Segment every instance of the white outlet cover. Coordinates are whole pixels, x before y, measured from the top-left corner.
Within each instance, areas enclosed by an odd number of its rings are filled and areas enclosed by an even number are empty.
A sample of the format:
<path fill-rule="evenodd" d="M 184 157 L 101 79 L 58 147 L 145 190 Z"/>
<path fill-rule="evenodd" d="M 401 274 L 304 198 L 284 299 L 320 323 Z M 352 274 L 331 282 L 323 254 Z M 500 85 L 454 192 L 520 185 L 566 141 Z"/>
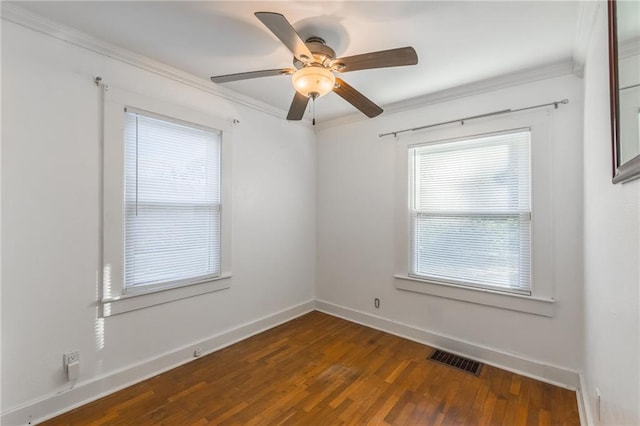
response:
<path fill-rule="evenodd" d="M 78 362 L 80 361 L 79 356 L 79 352 L 75 351 L 76 352 L 71 352 L 63 354 L 63 362 L 65 366 L 66 366 L 72 363 Z"/>

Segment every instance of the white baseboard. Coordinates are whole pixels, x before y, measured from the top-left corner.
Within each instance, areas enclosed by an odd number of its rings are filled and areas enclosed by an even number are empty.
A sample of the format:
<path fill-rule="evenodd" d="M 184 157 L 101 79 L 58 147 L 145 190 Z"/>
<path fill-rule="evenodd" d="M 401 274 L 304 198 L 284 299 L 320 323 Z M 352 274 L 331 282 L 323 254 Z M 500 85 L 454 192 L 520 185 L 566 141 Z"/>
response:
<path fill-rule="evenodd" d="M 316 310 L 411 340 L 477 360 L 490 365 L 548 383 L 564 387 L 573 390 L 578 390 L 580 386 L 579 373 L 568 369 L 548 364 L 467 342 L 394 321 L 364 312 L 345 307 L 317 299 L 315 303 Z"/>
<path fill-rule="evenodd" d="M 581 425 L 587 426 L 588 425 L 594 425 L 593 413 L 587 386 L 586 380 L 583 374 L 579 372 L 579 379 L 580 387 L 577 393 L 578 397 L 578 405 L 580 417 Z"/>
<path fill-rule="evenodd" d="M 2 414 L 0 418 L 0 424 L 6 426 L 35 424 L 53 417 L 149 378 L 193 360 L 193 348 L 197 346 L 201 347 L 203 355 L 216 351 L 314 310 L 314 301 L 312 300 L 286 309 L 226 331 L 159 356 L 106 375 L 81 382 L 67 391 L 51 395 L 25 404 Z"/>

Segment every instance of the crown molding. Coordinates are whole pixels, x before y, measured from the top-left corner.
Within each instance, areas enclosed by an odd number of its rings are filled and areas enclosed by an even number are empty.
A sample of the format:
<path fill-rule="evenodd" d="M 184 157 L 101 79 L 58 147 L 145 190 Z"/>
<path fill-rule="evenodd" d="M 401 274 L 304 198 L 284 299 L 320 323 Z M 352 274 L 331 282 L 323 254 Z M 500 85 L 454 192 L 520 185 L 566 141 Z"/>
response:
<path fill-rule="evenodd" d="M 579 77 L 583 76 L 584 67 L 591 37 L 602 2 L 590 0 L 582 0 L 579 4 L 579 11 L 576 34 L 574 39 L 573 60 L 575 67 L 574 71 Z"/>
<path fill-rule="evenodd" d="M 207 80 L 150 58 L 133 52 L 91 36 L 85 33 L 33 13 L 13 3 L 0 2 L 0 18 L 4 20 L 52 37 L 73 45 L 116 60 L 214 95 L 224 99 L 281 119 L 286 117 L 287 111 L 217 85 Z M 310 120 L 303 120 L 301 124 L 310 127 Z M 108 82 L 108 76 L 104 79 Z"/>
<path fill-rule="evenodd" d="M 435 104 L 495 91 L 506 88 L 570 74 L 574 74 L 574 62 L 570 59 L 514 72 L 458 86 L 386 105 L 384 106 L 385 116 Z M 316 126 L 318 131 L 362 121 L 368 120 L 360 114 L 351 114 L 323 122 Z"/>
<path fill-rule="evenodd" d="M 281 119 L 286 117 L 286 111 L 255 99 L 228 89 L 184 71 L 104 41 L 31 12 L 13 3 L 0 2 L 0 16 L 3 20 L 17 24 L 68 43 L 153 73 L 233 102 Z M 417 108 L 514 86 L 576 72 L 576 53 L 574 50 L 574 60 L 567 60 L 506 74 L 409 99 L 385 105 L 385 116 Z M 580 40 L 586 40 L 587 47 L 599 3 L 590 1 L 582 1 L 581 8 L 580 28 L 586 28 L 578 31 Z M 340 126 L 360 121 L 369 120 L 358 113 L 353 113 L 319 123 L 313 128 L 309 119 L 302 120 L 301 124 L 317 132 L 328 128 Z M 586 47 L 581 47 L 582 51 L 586 52 Z M 582 22 L 590 22 L 589 26 Z"/>

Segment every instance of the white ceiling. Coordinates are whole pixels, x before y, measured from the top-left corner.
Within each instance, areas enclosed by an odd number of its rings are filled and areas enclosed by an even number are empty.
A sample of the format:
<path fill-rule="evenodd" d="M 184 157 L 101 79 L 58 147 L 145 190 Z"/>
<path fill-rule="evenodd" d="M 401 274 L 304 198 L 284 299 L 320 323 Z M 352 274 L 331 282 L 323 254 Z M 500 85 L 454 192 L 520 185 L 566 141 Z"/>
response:
<path fill-rule="evenodd" d="M 533 1 L 490 2 L 424 1 L 363 2 L 347 1 L 322 2 L 312 1 L 240 1 L 228 2 L 146 1 L 142 2 L 98 1 L 64 2 L 47 1 L 43 2 L 20 2 L 20 6 L 49 19 L 208 80 L 208 76 L 291 66 L 292 55 L 252 13 L 259 11 L 272 11 L 284 14 L 303 38 L 313 35 L 323 37 L 339 57 L 411 45 L 418 52 L 418 66 L 357 71 L 340 75 L 344 80 L 375 102 L 382 106 L 480 80 L 542 65 L 571 59 L 577 30 L 579 3 L 574 1 Z M 286 111 L 294 94 L 289 77 L 279 76 L 224 84 L 228 88 Z M 344 114 L 352 114 L 355 110 L 340 97 L 331 93 L 316 101 L 316 117 L 320 120 L 329 120 Z"/>

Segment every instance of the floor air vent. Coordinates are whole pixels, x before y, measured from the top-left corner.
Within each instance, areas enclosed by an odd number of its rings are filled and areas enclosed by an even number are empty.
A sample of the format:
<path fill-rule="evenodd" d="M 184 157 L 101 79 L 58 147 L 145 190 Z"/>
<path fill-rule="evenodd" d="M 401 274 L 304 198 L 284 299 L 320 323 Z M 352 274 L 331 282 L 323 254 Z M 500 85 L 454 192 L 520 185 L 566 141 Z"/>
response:
<path fill-rule="evenodd" d="M 436 349 L 432 353 L 429 357 L 429 359 L 452 367 L 465 372 L 478 376 L 481 370 L 482 364 L 479 362 L 469 359 L 450 353 Z"/>

